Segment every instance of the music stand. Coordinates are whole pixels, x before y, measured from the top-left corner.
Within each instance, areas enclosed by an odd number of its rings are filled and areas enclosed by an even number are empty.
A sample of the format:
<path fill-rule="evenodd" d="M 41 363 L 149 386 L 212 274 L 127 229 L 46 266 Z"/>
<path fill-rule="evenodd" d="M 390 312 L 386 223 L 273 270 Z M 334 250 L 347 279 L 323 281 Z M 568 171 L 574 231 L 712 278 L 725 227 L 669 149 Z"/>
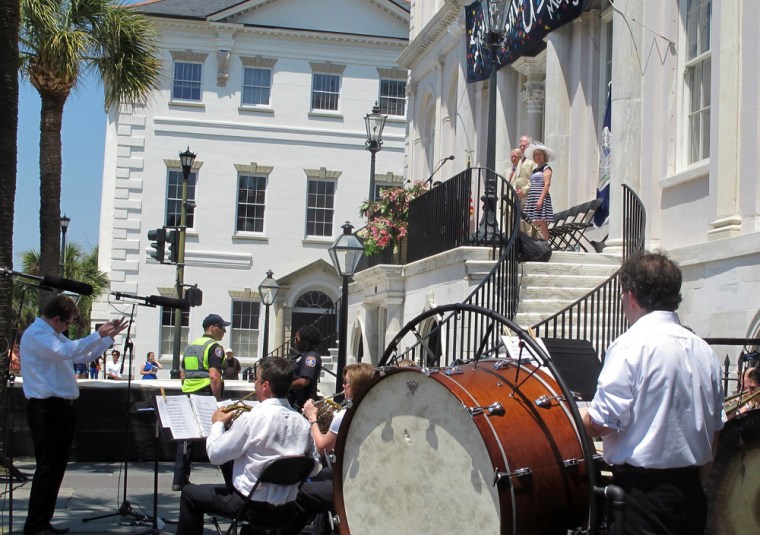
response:
<path fill-rule="evenodd" d="M 602 365 L 593 346 L 588 341 L 584 340 L 553 338 L 541 338 L 557 370 L 568 385 L 569 389 L 579 394 L 582 401 L 591 401 L 596 393 L 598 377 L 602 369 Z"/>

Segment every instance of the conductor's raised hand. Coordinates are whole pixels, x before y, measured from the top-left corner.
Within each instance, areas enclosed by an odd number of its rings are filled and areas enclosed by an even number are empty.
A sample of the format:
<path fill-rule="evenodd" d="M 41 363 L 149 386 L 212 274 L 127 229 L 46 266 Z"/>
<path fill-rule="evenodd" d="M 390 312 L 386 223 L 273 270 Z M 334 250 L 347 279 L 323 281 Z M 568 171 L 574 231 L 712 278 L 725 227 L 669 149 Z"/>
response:
<path fill-rule="evenodd" d="M 98 333 L 100 334 L 101 338 L 109 337 L 109 336 L 113 338 L 121 332 L 128 325 L 128 321 L 126 317 L 124 317 L 117 319 L 113 320 L 104 324 L 98 329 Z"/>

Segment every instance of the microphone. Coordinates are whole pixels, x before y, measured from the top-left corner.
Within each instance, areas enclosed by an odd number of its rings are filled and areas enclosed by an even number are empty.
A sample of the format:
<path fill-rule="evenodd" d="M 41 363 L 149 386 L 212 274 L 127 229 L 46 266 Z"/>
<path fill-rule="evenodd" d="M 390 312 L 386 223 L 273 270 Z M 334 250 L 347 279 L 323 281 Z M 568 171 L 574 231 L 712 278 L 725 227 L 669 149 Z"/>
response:
<path fill-rule="evenodd" d="M 51 275 L 47 275 L 42 277 L 40 285 L 43 286 L 71 292 L 86 296 L 92 295 L 93 291 L 93 287 L 89 284 L 73 280 Z"/>
<path fill-rule="evenodd" d="M 147 302 L 151 305 L 156 306 L 160 306 L 183 309 L 189 309 L 190 305 L 188 301 L 184 299 L 180 299 L 176 298 L 157 295 L 147 297 Z"/>
<path fill-rule="evenodd" d="M 454 155 L 451 155 L 447 157 L 440 160 L 434 169 L 429 178 L 425 181 L 424 185 L 431 183 L 434 176 L 442 167 L 445 162 L 456 159 Z"/>

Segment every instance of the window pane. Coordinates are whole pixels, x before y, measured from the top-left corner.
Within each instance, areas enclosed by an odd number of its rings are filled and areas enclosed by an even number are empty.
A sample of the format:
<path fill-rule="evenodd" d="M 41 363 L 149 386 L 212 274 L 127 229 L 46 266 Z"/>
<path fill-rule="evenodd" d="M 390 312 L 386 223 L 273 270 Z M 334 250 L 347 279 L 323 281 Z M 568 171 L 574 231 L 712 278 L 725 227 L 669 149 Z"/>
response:
<path fill-rule="evenodd" d="M 177 227 L 180 225 L 183 175 L 181 171 L 173 170 L 168 170 L 168 177 L 167 199 L 166 212 L 166 221 L 165 225 L 169 227 Z M 192 171 L 188 178 L 188 201 L 194 201 L 197 177 L 196 172 Z M 194 228 L 194 206 L 188 206 L 186 223 L 188 228 Z"/>
<path fill-rule="evenodd" d="M 244 71 L 244 78 L 242 98 L 242 104 L 247 105 L 258 105 L 267 106 L 269 105 L 271 90 L 271 70 L 258 68 L 246 68 Z"/>
<path fill-rule="evenodd" d="M 336 75 L 323 74 L 314 72 L 312 86 L 312 101 L 311 105 L 312 109 L 337 111 L 338 107 L 340 86 L 340 77 Z"/>
<path fill-rule="evenodd" d="M 265 198 L 267 177 L 263 176 L 258 176 L 240 175 L 239 180 L 238 211 L 236 231 L 257 232 L 263 232 L 265 208 Z"/>
<path fill-rule="evenodd" d="M 233 307 L 231 331 L 231 348 L 238 357 L 258 357 L 258 347 L 260 306 L 260 302 L 233 300 Z"/>
<path fill-rule="evenodd" d="M 309 179 L 308 188 L 307 224 L 306 233 L 309 236 L 332 236 L 332 229 L 335 183 L 336 182 L 313 179 Z"/>
<path fill-rule="evenodd" d="M 160 355 L 173 355 L 174 327 L 174 314 L 177 309 L 169 308 L 162 308 L 161 316 L 160 351 Z M 180 352 L 182 352 L 189 342 L 189 312 L 182 312 L 182 320 L 181 347 Z"/>
<path fill-rule="evenodd" d="M 201 83 L 202 65 L 198 63 L 175 62 L 174 69 L 172 99 L 201 101 Z"/>
<path fill-rule="evenodd" d="M 406 82 L 398 80 L 380 80 L 380 107 L 381 113 L 396 116 L 405 116 L 405 102 Z"/>

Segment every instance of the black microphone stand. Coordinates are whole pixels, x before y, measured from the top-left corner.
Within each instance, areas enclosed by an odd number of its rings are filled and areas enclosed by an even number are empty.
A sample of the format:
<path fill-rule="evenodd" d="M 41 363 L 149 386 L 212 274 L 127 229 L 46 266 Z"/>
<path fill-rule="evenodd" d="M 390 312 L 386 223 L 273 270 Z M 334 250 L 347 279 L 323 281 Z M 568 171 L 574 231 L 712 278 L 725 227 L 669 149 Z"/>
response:
<path fill-rule="evenodd" d="M 453 156 L 449 156 L 439 161 L 438 163 L 429 177 L 422 185 L 426 185 L 432 182 L 433 178 L 447 161 L 453 160 L 454 158 Z"/>
<path fill-rule="evenodd" d="M 133 344 L 130 337 L 133 320 L 137 303 L 131 303 L 132 307 L 126 336 L 124 344 L 124 359 L 122 362 L 122 367 L 128 356 L 129 362 L 125 412 L 126 416 L 124 447 L 123 461 L 124 465 L 123 494 L 123 501 L 116 512 L 82 519 L 82 523 L 116 516 L 120 516 L 130 518 L 136 522 L 146 522 L 152 519 L 146 515 L 136 512 L 127 498 L 128 484 L 129 451 L 130 437 L 131 384 L 132 380 L 133 348 Z M 158 533 L 151 529 L 142 533 Z"/>

